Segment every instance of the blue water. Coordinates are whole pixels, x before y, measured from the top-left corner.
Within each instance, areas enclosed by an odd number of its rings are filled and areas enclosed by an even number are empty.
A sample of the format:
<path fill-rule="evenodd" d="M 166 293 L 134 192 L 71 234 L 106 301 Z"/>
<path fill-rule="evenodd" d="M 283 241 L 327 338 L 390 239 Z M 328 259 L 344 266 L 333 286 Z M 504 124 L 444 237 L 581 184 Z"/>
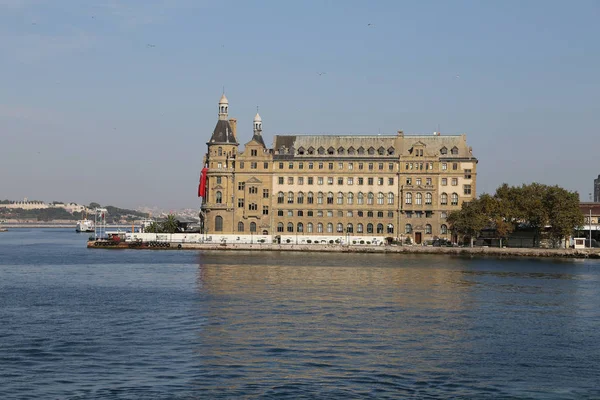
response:
<path fill-rule="evenodd" d="M 12 230 L 0 234 L 0 399 L 268 399 L 337 398 L 341 399 L 454 398 L 477 399 L 600 399 L 600 265 L 598 261 L 434 257 L 430 256 L 282 253 L 204 253 L 193 251 L 104 250 L 84 248 L 88 235 L 66 230 Z"/>

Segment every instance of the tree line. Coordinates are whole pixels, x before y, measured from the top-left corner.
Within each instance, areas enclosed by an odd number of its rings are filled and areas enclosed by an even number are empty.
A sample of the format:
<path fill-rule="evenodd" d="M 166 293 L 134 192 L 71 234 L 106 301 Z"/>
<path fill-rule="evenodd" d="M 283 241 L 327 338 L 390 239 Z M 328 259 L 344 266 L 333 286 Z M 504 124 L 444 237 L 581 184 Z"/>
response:
<path fill-rule="evenodd" d="M 173 233 L 178 232 L 178 228 L 179 226 L 178 222 L 173 214 L 169 214 L 164 220 L 159 222 L 153 221 L 148 226 L 144 228 L 144 231 L 150 233 Z"/>
<path fill-rule="evenodd" d="M 558 186 L 550 186 L 538 183 L 524 184 L 520 186 L 510 186 L 505 183 L 499 187 L 494 195 L 484 194 L 478 198 L 462 204 L 461 210 L 450 213 L 447 220 L 453 232 L 459 235 L 470 237 L 472 247 L 474 240 L 483 229 L 494 229 L 502 247 L 502 240 L 507 238 L 509 234 L 518 229 L 530 230 L 534 232 L 534 241 L 539 242 L 543 232 L 549 238 L 555 247 L 561 240 L 571 236 L 575 229 L 583 225 L 584 219 L 579 207 L 579 196 L 577 192 L 571 192 Z"/>

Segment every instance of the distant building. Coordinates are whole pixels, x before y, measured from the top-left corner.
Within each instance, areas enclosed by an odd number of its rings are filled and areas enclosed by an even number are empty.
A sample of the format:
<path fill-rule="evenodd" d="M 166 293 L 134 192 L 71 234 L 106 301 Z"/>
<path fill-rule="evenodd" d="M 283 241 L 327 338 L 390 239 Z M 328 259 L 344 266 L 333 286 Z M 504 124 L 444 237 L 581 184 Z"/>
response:
<path fill-rule="evenodd" d="M 597 179 L 594 180 L 594 202 L 600 202 L 600 174 Z"/>
<path fill-rule="evenodd" d="M 451 238 L 446 218 L 450 212 L 461 208 L 461 204 L 476 197 L 476 159 L 466 141 L 466 135 L 442 135 L 438 132 L 427 135 L 406 135 L 401 131 L 394 135 L 275 135 L 272 148 L 266 147 L 262 135 L 262 120 L 258 113 L 254 116 L 252 136 L 241 151 L 238 147 L 237 120 L 228 118 L 228 101 L 224 94 L 219 103 L 218 121 L 209 142 L 204 164 L 208 170 L 206 174 L 206 193 L 202 200 L 201 215 L 205 234 L 247 236 L 255 235 L 271 236 L 275 242 L 288 243 L 378 241 L 388 237 L 420 243 L 439 237 Z"/>

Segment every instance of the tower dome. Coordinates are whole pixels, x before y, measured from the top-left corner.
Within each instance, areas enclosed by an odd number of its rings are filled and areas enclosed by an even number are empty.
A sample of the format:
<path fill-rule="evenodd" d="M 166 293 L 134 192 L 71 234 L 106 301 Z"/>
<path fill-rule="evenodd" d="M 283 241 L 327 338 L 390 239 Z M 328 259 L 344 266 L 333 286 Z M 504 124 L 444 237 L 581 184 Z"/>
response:
<path fill-rule="evenodd" d="M 218 109 L 219 111 L 218 116 L 219 114 L 219 120 L 227 120 L 228 112 L 228 100 L 224 93 L 219 101 L 219 105 Z"/>
<path fill-rule="evenodd" d="M 255 116 L 253 121 L 254 129 L 253 128 L 255 136 L 257 133 L 259 136 L 262 130 L 262 119 L 259 114 L 257 109 L 257 112 Z"/>

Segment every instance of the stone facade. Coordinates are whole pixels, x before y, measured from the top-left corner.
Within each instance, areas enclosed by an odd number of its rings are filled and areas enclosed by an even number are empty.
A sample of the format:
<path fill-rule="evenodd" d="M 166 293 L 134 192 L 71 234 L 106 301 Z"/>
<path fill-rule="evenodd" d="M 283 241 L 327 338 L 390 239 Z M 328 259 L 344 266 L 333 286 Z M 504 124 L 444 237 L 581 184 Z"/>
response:
<path fill-rule="evenodd" d="M 600 202 L 600 174 L 597 179 L 594 180 L 594 202 Z"/>
<path fill-rule="evenodd" d="M 272 149 L 265 146 L 262 136 L 262 120 L 257 112 L 254 121 L 253 137 L 240 152 L 235 123 L 227 117 L 228 102 L 224 95 L 219 104 L 219 119 L 209 143 L 203 164 L 208 168 L 206 197 L 202 199 L 201 213 L 204 234 L 251 235 L 270 235 L 275 242 L 285 237 L 306 243 L 311 238 L 337 238 L 352 244 L 352 238 L 390 238 L 418 243 L 438 237 L 451 239 L 446 218 L 449 212 L 460 209 L 463 202 L 476 197 L 477 161 L 466 141 L 466 135 L 405 135 L 401 130 L 395 135 L 275 135 Z"/>

